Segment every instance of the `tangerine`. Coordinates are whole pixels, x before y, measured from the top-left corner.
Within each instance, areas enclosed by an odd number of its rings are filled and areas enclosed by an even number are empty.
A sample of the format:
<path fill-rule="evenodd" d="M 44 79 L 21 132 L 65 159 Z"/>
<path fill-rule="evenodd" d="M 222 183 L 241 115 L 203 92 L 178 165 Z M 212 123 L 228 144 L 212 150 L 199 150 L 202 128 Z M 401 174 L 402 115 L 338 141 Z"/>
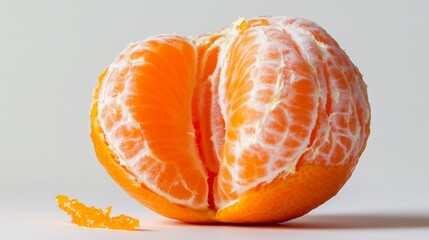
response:
<path fill-rule="evenodd" d="M 130 195 L 149 208 L 165 216 L 187 222 L 224 222 L 237 223 L 280 222 L 302 216 L 335 195 L 348 179 L 365 147 L 370 130 L 370 111 L 366 86 L 359 71 L 335 40 L 317 24 L 301 18 L 283 17 L 258 17 L 248 20 L 240 19 L 231 26 L 220 31 L 191 38 L 174 35 L 158 35 L 129 45 L 100 76 L 95 90 L 91 113 L 91 134 L 98 159 L 108 172 Z"/>

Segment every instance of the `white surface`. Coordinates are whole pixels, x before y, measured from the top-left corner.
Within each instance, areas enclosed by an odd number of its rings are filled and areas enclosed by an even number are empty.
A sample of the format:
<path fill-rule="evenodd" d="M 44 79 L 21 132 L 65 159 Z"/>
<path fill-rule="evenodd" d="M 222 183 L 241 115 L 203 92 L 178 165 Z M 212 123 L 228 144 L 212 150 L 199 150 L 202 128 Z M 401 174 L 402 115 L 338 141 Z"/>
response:
<path fill-rule="evenodd" d="M 107 239 L 190 239 L 221 239 L 225 240 L 234 239 L 293 239 L 297 240 L 308 239 L 427 239 L 428 233 L 428 218 L 415 215 L 411 217 L 407 216 L 387 215 L 374 215 L 334 216 L 327 215 L 317 216 L 309 216 L 290 223 L 270 226 L 240 226 L 218 225 L 187 225 L 169 220 L 159 219 L 146 219 L 142 221 L 143 228 L 133 231 L 115 231 L 103 229 L 77 228 L 68 224 L 50 221 L 46 218 L 54 219 L 60 217 L 42 214 L 32 216 L 43 221 L 24 225 L 25 227 L 14 225 L 5 225 L 8 229 L 0 233 L 1 239 Z M 405 225 L 403 221 L 408 221 Z"/>
<path fill-rule="evenodd" d="M 427 151 L 429 140 L 429 83 L 427 75 L 429 52 L 429 28 L 428 1 L 319 1 L 312 3 L 305 1 L 188 1 L 116 2 L 98 1 L 0 1 L 0 173 L 0 239 L 253 239 L 429 239 L 429 175 L 427 171 L 429 164 Z M 93 88 L 100 73 L 128 43 L 154 34 L 173 33 L 192 35 L 215 30 L 236 20 L 240 15 L 248 18 L 259 15 L 288 15 L 304 17 L 319 23 L 338 41 L 361 71 L 368 86 L 372 113 L 372 131 L 367 148 L 351 179 L 335 198 L 304 217 L 284 224 L 272 226 L 204 226 L 186 225 L 166 219 L 148 211 L 126 195 L 110 178 L 96 160 L 89 136 L 89 111 Z M 81 228 L 68 224 L 69 218 L 56 207 L 55 194 L 63 193 L 99 207 L 113 205 L 113 214 L 126 213 L 142 219 L 141 231 L 129 232 Z"/>

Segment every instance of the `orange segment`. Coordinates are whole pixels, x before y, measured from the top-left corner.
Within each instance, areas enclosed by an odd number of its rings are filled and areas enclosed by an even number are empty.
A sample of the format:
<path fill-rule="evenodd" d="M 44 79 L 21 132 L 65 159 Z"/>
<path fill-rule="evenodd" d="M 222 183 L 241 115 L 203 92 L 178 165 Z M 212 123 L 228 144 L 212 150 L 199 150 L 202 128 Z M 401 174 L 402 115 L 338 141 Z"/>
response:
<path fill-rule="evenodd" d="M 319 114 L 313 143 L 303 158 L 307 161 L 322 161 L 326 164 L 341 165 L 348 163 L 348 161 L 357 161 L 365 144 L 369 129 L 369 107 L 367 103 L 366 89 L 362 89 L 360 84 L 363 83 L 361 75 L 353 64 L 332 37 L 323 30 L 310 21 L 302 19 L 290 19 L 290 18 L 278 24 L 285 26 L 285 31 L 289 32 L 294 40 L 302 43 L 300 49 L 308 62 L 312 65 L 318 76 L 321 95 L 321 103 L 319 106 Z"/>
<path fill-rule="evenodd" d="M 212 89 L 218 85 L 219 70 L 217 67 L 220 44 L 224 41 L 225 34 L 224 32 L 220 32 L 212 34 L 200 36 L 195 41 L 198 51 L 197 83 L 194 92 L 193 101 L 194 125 L 197 129 L 197 143 L 199 143 L 200 151 L 200 155 L 205 167 L 212 173 L 217 173 L 219 168 L 219 146 L 223 143 L 217 143 L 218 139 L 223 139 L 223 135 L 217 136 L 219 131 L 223 131 L 223 123 L 213 123 L 213 119 L 222 119 L 218 110 L 218 102 Z"/>
<path fill-rule="evenodd" d="M 208 189 L 206 181 L 207 177 L 198 154 L 192 122 L 191 103 L 191 97 L 195 83 L 196 49 L 187 39 L 174 36 L 159 36 L 130 45 L 116 60 L 108 69 L 102 81 L 98 98 L 99 118 L 108 143 L 117 153 L 120 158 L 119 164 L 124 165 L 137 179 L 151 190 L 173 202 L 198 209 L 207 208 L 207 201 Z"/>
<path fill-rule="evenodd" d="M 219 170 L 220 156 L 220 150 L 223 144 L 224 134 L 224 122 L 219 110 L 218 98 L 217 94 L 212 90 L 218 86 L 219 78 L 218 56 L 221 44 L 224 42 L 226 33 L 224 30 L 216 33 L 200 36 L 194 39 L 198 52 L 197 83 L 194 92 L 192 104 L 193 112 L 193 122 L 196 129 L 196 141 L 199 147 L 199 152 L 204 165 L 207 169 L 208 175 L 209 197 L 208 201 L 210 209 L 214 209 L 213 188 L 214 179 Z"/>
<path fill-rule="evenodd" d="M 123 165 L 119 164 L 121 160 L 114 148 L 108 143 L 99 119 L 98 104 L 97 97 L 99 96 L 100 88 L 104 80 L 107 69 L 99 76 L 98 84 L 94 91 L 94 99 L 91 111 L 91 137 L 93 142 L 96 155 L 99 161 L 104 167 L 112 178 L 132 197 L 148 208 L 167 217 L 187 222 L 209 222 L 214 221 L 214 213 L 205 209 L 201 210 L 197 210 L 177 204 L 151 190 L 139 181 L 136 175 L 129 170 Z"/>
<path fill-rule="evenodd" d="M 310 135 L 315 123 L 318 97 L 316 89 L 316 81 L 311 69 L 296 50 L 294 43 L 283 32 L 271 27 L 254 27 L 232 38 L 230 48 L 226 48 L 221 78 L 219 91 L 220 99 L 220 104 L 226 120 L 226 132 L 225 143 L 222 154 L 222 162 L 218 179 L 218 188 L 219 194 L 217 202 L 219 208 L 224 207 L 244 193 L 262 183 L 269 183 L 282 172 L 293 173 L 298 160 L 309 143 Z"/>

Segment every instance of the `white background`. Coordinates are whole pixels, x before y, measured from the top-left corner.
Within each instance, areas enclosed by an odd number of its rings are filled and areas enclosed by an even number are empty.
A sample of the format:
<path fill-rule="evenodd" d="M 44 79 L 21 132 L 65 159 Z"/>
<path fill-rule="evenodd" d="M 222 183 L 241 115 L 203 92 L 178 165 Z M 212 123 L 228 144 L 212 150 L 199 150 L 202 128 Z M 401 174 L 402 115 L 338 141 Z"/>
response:
<path fill-rule="evenodd" d="M 428 1 L 318 1 L 312 2 L 300 0 L 288 1 L 113 1 L 0 1 L 0 239 L 233 239 L 389 239 L 429 239 L 429 159 L 428 155 L 429 143 L 429 26 Z M 287 15 L 304 17 L 319 23 L 338 41 L 361 71 L 368 86 L 372 115 L 371 135 L 367 147 L 351 179 L 336 197 L 304 217 L 290 222 L 272 226 L 203 226 L 187 225 L 164 218 L 147 210 L 125 194 L 105 172 L 96 159 L 89 135 L 90 130 L 89 114 L 93 88 L 100 73 L 128 43 L 156 34 L 167 33 L 193 35 L 216 30 L 231 23 L 240 16 L 249 18 L 260 15 Z M 125 213 L 142 219 L 141 231 L 129 232 L 82 228 L 71 225 L 68 217 L 56 208 L 55 195 L 61 193 L 76 197 L 89 204 L 103 207 L 113 204 L 113 214 Z"/>

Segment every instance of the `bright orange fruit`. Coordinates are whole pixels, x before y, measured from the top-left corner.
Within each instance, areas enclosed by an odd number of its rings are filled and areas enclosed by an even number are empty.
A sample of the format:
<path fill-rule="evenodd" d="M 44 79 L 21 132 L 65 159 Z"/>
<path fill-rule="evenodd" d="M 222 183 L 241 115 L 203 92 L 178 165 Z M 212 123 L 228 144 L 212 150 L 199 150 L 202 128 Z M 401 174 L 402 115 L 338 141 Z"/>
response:
<path fill-rule="evenodd" d="M 280 17 L 260 17 L 248 20 L 240 19 L 232 27 L 194 38 L 166 35 L 155 36 L 129 45 L 101 75 L 95 91 L 91 115 L 92 137 L 98 159 L 110 174 L 130 195 L 149 208 L 165 216 L 188 222 L 230 222 L 237 223 L 280 222 L 301 216 L 334 196 L 350 176 L 366 144 L 370 129 L 370 110 L 365 84 L 360 73 L 334 39 L 315 23 L 300 18 Z"/>

